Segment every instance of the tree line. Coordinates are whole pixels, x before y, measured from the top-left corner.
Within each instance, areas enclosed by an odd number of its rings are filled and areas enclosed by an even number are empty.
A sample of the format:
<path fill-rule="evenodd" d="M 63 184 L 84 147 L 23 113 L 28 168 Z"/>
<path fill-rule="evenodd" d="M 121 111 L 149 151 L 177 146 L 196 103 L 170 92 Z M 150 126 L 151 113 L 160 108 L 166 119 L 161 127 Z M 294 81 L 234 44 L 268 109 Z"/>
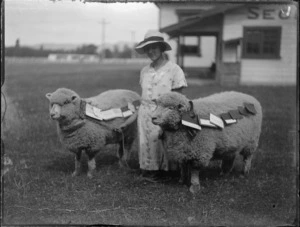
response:
<path fill-rule="evenodd" d="M 57 50 L 44 49 L 42 45 L 39 49 L 31 48 L 33 47 L 20 46 L 18 45 L 9 47 L 5 47 L 5 56 L 12 57 L 48 57 L 49 54 L 85 54 L 94 55 L 105 56 L 105 58 L 140 58 L 144 57 L 137 54 L 136 54 L 134 50 L 130 47 L 128 45 L 124 45 L 124 47 L 121 51 L 116 44 L 112 50 L 108 48 L 104 49 L 101 54 L 97 52 L 97 46 L 93 44 L 89 44 L 87 45 L 83 45 L 73 50 L 55 49 Z"/>

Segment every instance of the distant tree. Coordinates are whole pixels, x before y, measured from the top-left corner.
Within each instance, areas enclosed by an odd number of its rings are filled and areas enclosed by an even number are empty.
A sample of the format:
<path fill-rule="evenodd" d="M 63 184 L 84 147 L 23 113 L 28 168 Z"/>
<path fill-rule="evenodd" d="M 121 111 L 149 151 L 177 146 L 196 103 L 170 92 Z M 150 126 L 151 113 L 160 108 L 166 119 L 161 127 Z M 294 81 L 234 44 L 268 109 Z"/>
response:
<path fill-rule="evenodd" d="M 120 53 L 120 57 L 123 58 L 131 58 L 132 52 L 132 48 L 130 48 L 127 44 L 125 45 L 124 46 L 124 50 Z"/>
<path fill-rule="evenodd" d="M 8 56 L 26 57 L 47 57 L 49 53 L 49 51 L 45 50 L 38 50 L 28 47 L 6 47 L 5 50 L 5 55 Z"/>
<path fill-rule="evenodd" d="M 105 57 L 108 58 L 113 58 L 114 56 L 113 52 L 109 49 L 105 49 Z"/>
<path fill-rule="evenodd" d="M 92 44 L 88 44 L 90 45 L 84 45 L 78 48 L 77 47 L 76 53 L 81 54 L 96 54 L 97 48 L 97 46 Z"/>
<path fill-rule="evenodd" d="M 119 47 L 116 45 L 114 45 L 113 50 L 114 48 L 113 52 L 113 56 L 116 58 L 118 58 L 120 54 Z"/>

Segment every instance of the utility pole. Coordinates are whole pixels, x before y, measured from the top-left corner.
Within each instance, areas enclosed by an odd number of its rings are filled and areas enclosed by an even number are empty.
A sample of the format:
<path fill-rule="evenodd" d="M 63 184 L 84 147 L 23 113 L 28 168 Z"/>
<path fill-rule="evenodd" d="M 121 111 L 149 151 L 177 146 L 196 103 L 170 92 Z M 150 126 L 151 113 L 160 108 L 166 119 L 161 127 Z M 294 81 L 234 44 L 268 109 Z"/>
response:
<path fill-rule="evenodd" d="M 101 46 L 102 44 L 101 51 L 101 55 L 102 59 L 105 59 L 106 55 L 105 57 L 105 34 L 106 36 L 105 31 L 105 26 L 109 23 L 107 22 L 106 22 L 104 18 L 103 18 L 101 22 L 99 22 L 102 26 L 102 42 Z"/>
<path fill-rule="evenodd" d="M 131 58 L 134 58 L 135 54 L 134 50 L 135 42 L 135 31 L 132 30 L 131 33 L 131 41 L 133 46 L 132 47 Z"/>

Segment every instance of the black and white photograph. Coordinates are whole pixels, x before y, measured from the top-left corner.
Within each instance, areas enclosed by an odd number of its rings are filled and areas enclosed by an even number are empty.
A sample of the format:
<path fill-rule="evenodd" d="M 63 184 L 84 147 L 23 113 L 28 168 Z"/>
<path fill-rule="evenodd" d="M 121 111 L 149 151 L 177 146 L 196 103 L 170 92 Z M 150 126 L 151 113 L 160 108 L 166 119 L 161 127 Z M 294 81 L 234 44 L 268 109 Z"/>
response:
<path fill-rule="evenodd" d="M 168 0 L 121 0 L 117 1 L 97 0 L 2 0 L 1 5 L 1 226 L 47 226 L 51 225 L 140 226 L 299 226 L 299 51 L 299 6 L 297 1 Z"/>

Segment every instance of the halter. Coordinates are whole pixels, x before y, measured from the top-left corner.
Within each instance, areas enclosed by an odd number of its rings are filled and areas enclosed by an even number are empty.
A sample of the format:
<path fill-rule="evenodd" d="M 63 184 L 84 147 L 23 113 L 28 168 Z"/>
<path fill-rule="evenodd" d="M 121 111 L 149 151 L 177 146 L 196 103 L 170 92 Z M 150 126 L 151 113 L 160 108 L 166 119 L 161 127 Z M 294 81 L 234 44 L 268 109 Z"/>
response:
<path fill-rule="evenodd" d="M 68 133 L 72 133 L 76 131 L 76 130 L 80 128 L 84 125 L 85 125 L 86 122 L 83 120 L 79 122 L 74 125 L 66 126 L 60 126 L 61 130 L 64 132 Z"/>
<path fill-rule="evenodd" d="M 186 129 L 188 137 L 192 140 L 196 135 L 198 130 L 188 127 L 184 126 L 185 130 Z M 189 117 L 193 118 L 197 117 L 196 116 L 194 112 L 194 105 L 192 101 L 190 100 L 187 102 L 191 105 L 190 106 L 189 110 L 185 113 L 183 114 L 188 114 Z"/>

